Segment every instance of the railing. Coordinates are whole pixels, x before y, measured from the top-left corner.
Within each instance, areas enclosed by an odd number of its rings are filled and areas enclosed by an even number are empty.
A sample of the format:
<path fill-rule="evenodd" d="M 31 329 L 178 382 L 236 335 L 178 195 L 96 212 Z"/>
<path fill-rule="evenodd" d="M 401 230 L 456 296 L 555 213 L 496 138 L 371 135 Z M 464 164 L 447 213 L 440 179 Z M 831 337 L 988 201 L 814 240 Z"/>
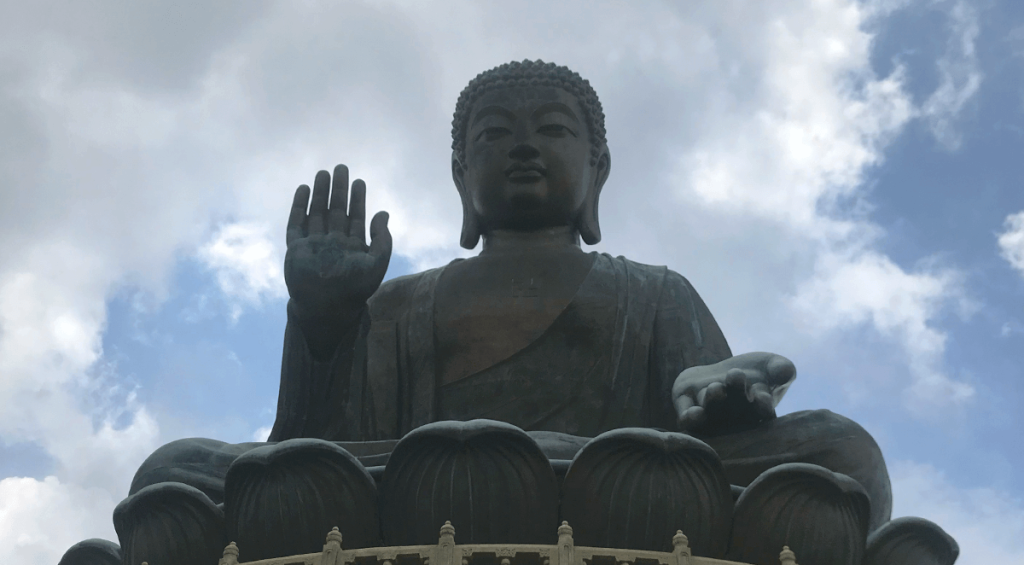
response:
<path fill-rule="evenodd" d="M 572 528 L 564 521 L 558 529 L 558 543 L 554 545 L 526 544 L 454 544 L 455 529 L 449 521 L 440 529 L 439 542 L 435 545 L 378 547 L 350 550 L 342 550 L 342 535 L 336 527 L 328 535 L 322 552 L 241 563 L 238 561 L 239 549 L 233 541 L 226 547 L 218 565 L 744 565 L 736 562 L 692 556 L 687 538 L 680 530 L 672 538 L 673 552 L 586 547 L 573 545 Z M 780 565 L 797 565 L 793 552 L 785 546 L 780 555 Z"/>

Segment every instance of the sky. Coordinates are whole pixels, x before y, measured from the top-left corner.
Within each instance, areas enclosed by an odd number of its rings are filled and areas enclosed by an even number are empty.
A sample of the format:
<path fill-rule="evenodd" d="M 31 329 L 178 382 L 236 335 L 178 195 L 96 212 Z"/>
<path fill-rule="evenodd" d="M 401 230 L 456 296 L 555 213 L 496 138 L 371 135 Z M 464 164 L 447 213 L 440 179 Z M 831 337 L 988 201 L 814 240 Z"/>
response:
<path fill-rule="evenodd" d="M 110 516 L 144 457 L 169 440 L 200 436 L 235 442 L 265 439 L 275 413 L 287 295 L 282 274 L 285 224 L 293 191 L 320 171 L 344 162 L 368 186 L 368 213 L 387 209 L 395 242 L 388 278 L 433 267 L 470 252 L 458 248 L 461 207 L 450 177 L 450 123 L 458 93 L 475 74 L 510 60 L 541 59 L 566 65 L 591 81 L 604 105 L 612 167 L 601 201 L 602 242 L 592 249 L 682 272 L 704 298 L 736 352 L 771 351 L 793 359 L 799 374 L 778 412 L 825 408 L 859 421 L 881 445 L 893 480 L 894 516 L 913 515 L 936 521 L 960 542 L 962 565 L 1024 564 L 1024 441 L 1024 204 L 1024 4 L 1016 0 L 784 0 L 423 2 L 23 2 L 0 0 L 0 563 L 55 564 L 69 545 L 91 536 L 116 540 Z"/>

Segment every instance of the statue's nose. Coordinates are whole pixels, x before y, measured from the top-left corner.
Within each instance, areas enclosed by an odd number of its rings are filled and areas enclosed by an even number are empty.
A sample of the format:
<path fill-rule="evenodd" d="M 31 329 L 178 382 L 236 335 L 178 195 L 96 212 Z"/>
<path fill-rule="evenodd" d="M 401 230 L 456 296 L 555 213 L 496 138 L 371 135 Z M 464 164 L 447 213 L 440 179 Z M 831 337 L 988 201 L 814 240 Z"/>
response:
<path fill-rule="evenodd" d="M 515 160 L 530 160 L 539 156 L 539 152 L 536 147 L 528 143 L 520 142 L 515 145 L 509 152 L 509 157 Z"/>

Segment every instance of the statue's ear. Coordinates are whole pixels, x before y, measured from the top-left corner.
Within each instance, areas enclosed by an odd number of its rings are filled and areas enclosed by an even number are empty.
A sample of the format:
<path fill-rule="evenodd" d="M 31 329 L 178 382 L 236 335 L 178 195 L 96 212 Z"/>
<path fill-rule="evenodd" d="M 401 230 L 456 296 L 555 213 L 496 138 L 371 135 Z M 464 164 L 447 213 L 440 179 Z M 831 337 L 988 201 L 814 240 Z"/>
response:
<path fill-rule="evenodd" d="M 606 146 L 600 153 L 595 166 L 592 184 L 583 203 L 577 223 L 577 227 L 584 242 L 590 245 L 594 245 L 601 241 L 601 234 L 599 222 L 598 207 L 600 194 L 604 184 L 608 177 L 610 170 L 610 154 Z"/>
<path fill-rule="evenodd" d="M 460 239 L 460 244 L 463 248 L 470 249 L 474 249 L 478 243 L 481 235 L 478 220 L 469 195 L 465 187 L 464 178 L 464 167 L 458 159 L 457 154 L 453 151 L 451 160 L 452 166 L 452 172 L 453 180 L 460 195 L 463 209 L 463 218 L 462 229 Z"/>

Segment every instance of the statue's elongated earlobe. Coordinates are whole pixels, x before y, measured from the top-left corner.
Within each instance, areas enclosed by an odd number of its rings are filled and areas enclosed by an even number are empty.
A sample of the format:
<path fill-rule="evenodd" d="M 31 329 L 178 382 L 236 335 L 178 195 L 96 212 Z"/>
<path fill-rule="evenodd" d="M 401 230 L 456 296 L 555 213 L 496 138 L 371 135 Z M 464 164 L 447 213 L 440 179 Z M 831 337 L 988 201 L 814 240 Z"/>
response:
<path fill-rule="evenodd" d="M 581 207 L 577 221 L 577 228 L 584 242 L 589 245 L 596 245 L 601 239 L 598 204 L 601 191 L 610 171 L 610 156 L 606 148 L 600 155 L 594 168 L 594 181 Z"/>
<path fill-rule="evenodd" d="M 577 228 L 583 241 L 589 245 L 594 245 L 601 241 L 601 235 L 598 212 L 598 207 L 600 187 L 592 190 L 584 202 L 578 220 Z"/>
<path fill-rule="evenodd" d="M 460 239 L 460 244 L 463 248 L 472 250 L 476 247 L 481 236 L 476 216 L 470 204 L 464 201 L 463 204 L 463 221 Z"/>
<path fill-rule="evenodd" d="M 452 170 L 453 180 L 460 195 L 463 209 L 463 217 L 462 228 L 460 238 L 460 245 L 466 249 L 474 249 L 477 245 L 481 236 L 479 225 L 476 214 L 471 201 L 465 189 L 463 178 L 464 168 L 453 151 L 452 158 Z"/>

